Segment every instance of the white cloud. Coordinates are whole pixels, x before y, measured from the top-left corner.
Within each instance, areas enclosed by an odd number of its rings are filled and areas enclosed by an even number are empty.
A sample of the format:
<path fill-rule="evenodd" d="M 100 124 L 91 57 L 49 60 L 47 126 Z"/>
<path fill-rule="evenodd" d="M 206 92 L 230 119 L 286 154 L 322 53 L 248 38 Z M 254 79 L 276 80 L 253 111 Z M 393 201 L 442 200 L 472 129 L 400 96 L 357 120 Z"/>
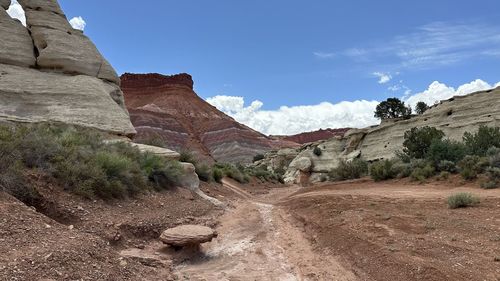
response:
<path fill-rule="evenodd" d="M 326 128 L 343 128 L 347 127 L 360 128 L 379 124 L 379 120 L 374 117 L 374 111 L 379 102 L 363 100 L 352 101 L 344 101 L 334 104 L 326 102 L 314 105 L 292 106 L 283 106 L 275 110 L 264 110 L 262 101 L 254 100 L 249 106 L 245 106 L 245 101 L 243 97 L 235 96 L 218 95 L 207 99 L 207 102 L 235 119 L 235 120 L 267 135 L 289 135 Z M 415 106 L 417 102 L 423 101 L 430 105 L 436 102 L 460 95 L 466 95 L 478 91 L 486 90 L 500 86 L 500 81 L 493 86 L 480 79 L 478 79 L 460 86 L 456 89 L 445 84 L 435 81 L 429 85 L 428 90 L 412 95 L 411 90 L 402 84 L 401 89 L 406 89 L 402 98 L 406 103 Z"/>
<path fill-rule="evenodd" d="M 359 100 L 351 102 L 345 101 L 334 104 L 328 102 L 324 102 L 316 105 L 298 106 L 283 106 L 276 110 L 262 110 L 263 103 L 257 100 L 252 102 L 249 106 L 245 106 L 244 98 L 231 96 L 215 96 L 206 100 L 208 102 L 232 117 L 239 122 L 268 135 L 287 135 L 326 128 L 359 127 L 359 128 L 377 124 L 379 121 L 375 118 L 373 113 L 378 102 L 374 101 Z"/>
<path fill-rule="evenodd" d="M 317 58 L 324 59 L 331 59 L 335 57 L 336 55 L 335 53 L 319 52 L 315 52 L 313 53 Z"/>
<path fill-rule="evenodd" d="M 424 91 L 411 96 L 404 101 L 412 106 L 415 106 L 417 102 L 422 101 L 428 104 L 428 105 L 432 105 L 437 102 L 448 99 L 454 96 L 461 96 L 469 94 L 474 92 L 487 90 L 495 87 L 480 79 L 477 79 L 473 81 L 460 86 L 455 90 L 455 88 L 446 85 L 446 84 L 435 81 Z M 500 84 L 500 82 L 496 84 L 498 85 Z"/>
<path fill-rule="evenodd" d="M 389 87 L 388 86 L 388 90 L 392 91 L 393 92 L 399 91 L 401 88 L 401 86 L 399 85 L 394 85 Z"/>
<path fill-rule="evenodd" d="M 434 22 L 429 24 L 416 28 L 414 32 L 397 36 L 383 41 L 376 42 L 372 42 L 361 48 L 357 47 L 337 51 L 337 53 L 350 58 L 358 62 L 363 62 L 384 61 L 396 69 L 404 68 L 417 69 L 427 69 L 452 64 L 470 59 L 482 57 L 486 58 L 497 57 L 500 55 L 500 26 L 481 24 L 476 22 L 460 23 Z"/>
<path fill-rule="evenodd" d="M 76 17 L 73 17 L 69 22 L 74 29 L 82 30 L 83 31 L 86 25 L 86 23 L 84 19 L 80 16 Z"/>
<path fill-rule="evenodd" d="M 7 12 L 12 18 L 20 20 L 23 25 L 26 26 L 26 22 L 25 13 L 21 5 L 15 0 L 13 0 Z"/>
<path fill-rule="evenodd" d="M 373 74 L 374 76 L 379 78 L 378 84 L 384 84 L 388 82 L 392 79 L 392 77 L 389 73 L 375 72 Z"/>

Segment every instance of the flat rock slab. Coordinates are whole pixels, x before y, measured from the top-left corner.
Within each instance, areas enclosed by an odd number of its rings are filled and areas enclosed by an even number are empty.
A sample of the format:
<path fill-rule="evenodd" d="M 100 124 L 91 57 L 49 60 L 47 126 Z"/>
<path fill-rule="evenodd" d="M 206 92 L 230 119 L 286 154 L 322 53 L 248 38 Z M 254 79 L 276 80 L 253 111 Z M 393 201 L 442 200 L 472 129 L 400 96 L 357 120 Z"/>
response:
<path fill-rule="evenodd" d="M 177 227 L 171 228 L 166 230 L 161 234 L 160 239 L 163 243 L 173 246 L 177 246 L 179 247 L 191 245 L 198 245 L 202 243 L 209 242 L 214 238 L 217 237 L 217 232 L 209 227 L 197 225 L 182 225 Z"/>

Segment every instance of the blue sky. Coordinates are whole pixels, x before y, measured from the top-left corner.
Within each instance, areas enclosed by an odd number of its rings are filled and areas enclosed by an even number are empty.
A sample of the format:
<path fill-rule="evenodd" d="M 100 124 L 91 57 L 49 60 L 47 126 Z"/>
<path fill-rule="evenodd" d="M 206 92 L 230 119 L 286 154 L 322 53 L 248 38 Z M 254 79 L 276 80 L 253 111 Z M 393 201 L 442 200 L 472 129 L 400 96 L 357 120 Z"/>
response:
<path fill-rule="evenodd" d="M 500 2 L 493 0 L 463 1 L 450 0 L 392 1 L 304 1 L 276 0 L 238 1 L 230 0 L 216 1 L 188 0 L 178 1 L 59 0 L 69 19 L 80 15 L 86 23 L 85 34 L 90 37 L 118 72 L 155 72 L 166 74 L 186 72 L 194 76 L 196 92 L 230 114 L 238 120 L 267 133 L 287 133 L 330 126 L 361 126 L 375 121 L 371 120 L 359 124 L 339 121 L 359 118 L 355 115 L 345 116 L 341 114 L 337 123 L 323 120 L 292 130 L 270 128 L 268 123 L 279 117 L 268 114 L 256 125 L 250 121 L 257 115 L 248 115 L 248 110 L 270 112 L 303 106 L 316 106 L 326 102 L 334 106 L 343 101 L 379 101 L 391 96 L 402 97 L 421 94 L 435 81 L 455 90 L 460 86 L 478 79 L 492 86 L 500 80 L 500 18 L 498 14 Z M 213 96 L 225 96 L 234 98 L 215 100 Z M 307 110 L 288 114 L 308 115 Z"/>

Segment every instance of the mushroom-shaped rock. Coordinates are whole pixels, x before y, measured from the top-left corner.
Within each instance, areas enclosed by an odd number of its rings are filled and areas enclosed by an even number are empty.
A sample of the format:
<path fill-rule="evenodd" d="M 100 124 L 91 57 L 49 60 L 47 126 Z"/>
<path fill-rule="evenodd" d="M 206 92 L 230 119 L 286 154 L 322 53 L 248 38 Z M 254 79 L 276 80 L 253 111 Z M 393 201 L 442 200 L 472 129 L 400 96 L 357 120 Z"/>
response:
<path fill-rule="evenodd" d="M 173 246 L 178 247 L 193 245 L 195 246 L 206 242 L 210 242 L 213 238 L 217 237 L 217 232 L 209 227 L 198 225 L 183 225 L 172 228 L 166 230 L 161 234 L 160 239 L 163 243 Z"/>

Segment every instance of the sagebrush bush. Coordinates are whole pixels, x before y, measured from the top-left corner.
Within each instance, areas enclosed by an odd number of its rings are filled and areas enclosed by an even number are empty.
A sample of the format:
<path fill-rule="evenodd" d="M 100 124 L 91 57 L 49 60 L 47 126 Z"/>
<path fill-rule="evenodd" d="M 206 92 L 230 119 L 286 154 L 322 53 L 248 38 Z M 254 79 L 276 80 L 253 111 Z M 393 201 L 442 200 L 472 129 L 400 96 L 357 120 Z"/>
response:
<path fill-rule="evenodd" d="M 477 178 L 478 174 L 482 173 L 489 164 L 489 159 L 475 155 L 468 155 L 462 159 L 458 164 L 459 170 L 460 168 L 460 173 L 463 178 L 467 180 L 472 180 Z"/>
<path fill-rule="evenodd" d="M 393 164 L 392 169 L 396 175 L 397 178 L 402 178 L 409 177 L 413 171 L 411 163 L 401 162 L 403 161 L 397 161 L 393 160 Z"/>
<path fill-rule="evenodd" d="M 368 163 L 360 159 L 354 159 L 351 161 L 343 161 L 345 160 L 340 161 L 337 167 L 333 169 L 328 173 L 328 177 L 333 181 L 340 181 L 352 179 L 357 179 L 362 177 L 368 174 Z"/>
<path fill-rule="evenodd" d="M 11 127 L 0 127 L 0 150 L 9 149 L 11 153 L 16 155 L 16 159 L 20 162 L 19 166 L 37 170 L 58 180 L 67 190 L 89 198 L 98 197 L 108 199 L 132 196 L 155 187 L 159 189 L 166 188 L 176 183 L 181 170 L 180 165 L 151 154 L 143 153 L 129 144 L 121 142 L 115 143 L 105 142 L 99 132 L 93 130 L 68 126 L 60 126 L 45 124 Z"/>
<path fill-rule="evenodd" d="M 498 188 L 500 185 L 500 168 L 496 167 L 488 167 L 486 170 L 486 174 L 488 178 L 488 181 L 481 184 L 481 187 L 485 189 L 489 189 Z"/>
<path fill-rule="evenodd" d="M 369 170 L 371 178 L 376 181 L 380 181 L 390 179 L 392 179 L 396 177 L 398 173 L 398 171 L 394 170 L 393 167 L 393 161 L 389 160 L 382 160 L 371 164 Z"/>
<path fill-rule="evenodd" d="M 441 160 L 437 166 L 437 170 L 442 172 L 455 173 L 457 172 L 457 166 L 454 162 L 446 160 Z"/>
<path fill-rule="evenodd" d="M 450 176 L 450 172 L 446 171 L 442 171 L 442 173 L 441 171 L 437 178 L 437 180 L 444 181 L 444 180 L 448 180 Z"/>
<path fill-rule="evenodd" d="M 412 180 L 417 181 L 423 182 L 427 179 L 435 175 L 435 168 L 430 164 L 428 164 L 423 167 L 419 167 L 413 170 L 413 171 L 410 176 Z"/>
<path fill-rule="evenodd" d="M 463 141 L 470 155 L 485 156 L 491 147 L 495 147 L 500 148 L 500 128 L 494 127 L 480 126 L 477 132 L 473 133 L 468 132 L 464 133 Z"/>
<path fill-rule="evenodd" d="M 450 209 L 463 208 L 479 204 L 480 200 L 476 197 L 469 193 L 458 193 L 448 197 L 447 202 Z"/>

